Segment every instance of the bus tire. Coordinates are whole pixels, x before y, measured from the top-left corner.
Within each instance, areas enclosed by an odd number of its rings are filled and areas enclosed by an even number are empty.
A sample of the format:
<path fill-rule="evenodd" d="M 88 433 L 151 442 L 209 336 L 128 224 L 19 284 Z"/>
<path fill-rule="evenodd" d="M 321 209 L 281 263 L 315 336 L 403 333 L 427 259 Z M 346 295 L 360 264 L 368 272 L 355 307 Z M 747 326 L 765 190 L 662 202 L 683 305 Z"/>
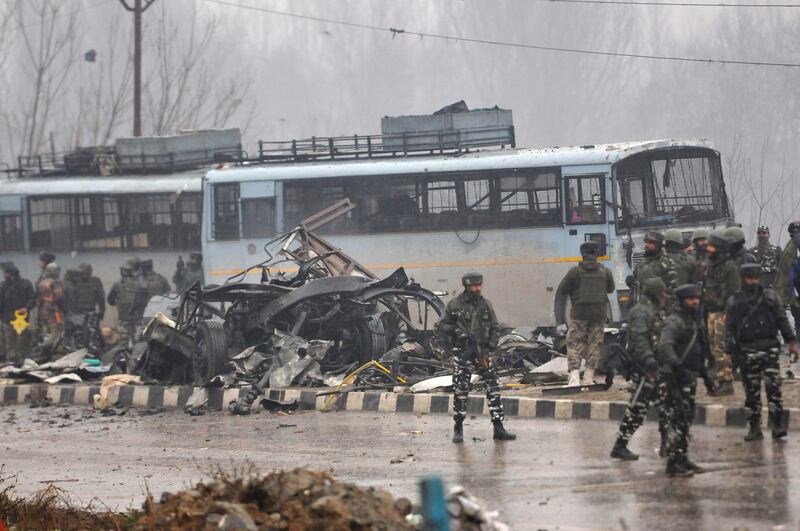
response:
<path fill-rule="evenodd" d="M 192 363 L 192 380 L 195 385 L 203 385 L 221 372 L 223 367 L 228 360 L 225 332 L 221 321 L 205 320 L 199 323 L 196 330 Z"/>
<path fill-rule="evenodd" d="M 360 350 L 359 356 L 362 363 L 379 359 L 387 350 L 387 337 L 384 326 L 379 314 L 373 314 L 365 317 L 364 321 L 358 327 Z"/>

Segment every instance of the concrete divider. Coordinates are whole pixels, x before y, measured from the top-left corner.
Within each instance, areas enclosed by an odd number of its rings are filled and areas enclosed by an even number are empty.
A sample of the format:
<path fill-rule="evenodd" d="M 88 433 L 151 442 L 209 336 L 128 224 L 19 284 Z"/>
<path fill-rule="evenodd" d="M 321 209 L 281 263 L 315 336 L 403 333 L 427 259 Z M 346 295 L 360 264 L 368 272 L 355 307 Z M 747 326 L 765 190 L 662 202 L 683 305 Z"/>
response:
<path fill-rule="evenodd" d="M 621 421 L 627 403 L 621 402 L 549 399 L 506 396 L 502 398 L 507 417 Z M 416 394 L 366 391 L 339 394 L 333 402 L 332 411 L 367 411 L 387 413 L 452 414 L 452 398 L 450 394 L 434 393 Z M 95 385 L 0 385 L 0 403 L 5 405 L 35 402 L 48 398 L 55 404 L 93 406 L 93 396 L 101 390 Z M 195 388 L 187 386 L 151 386 L 130 385 L 110 388 L 107 403 L 131 407 L 162 408 L 183 408 Z M 746 412 L 743 407 L 697 404 L 694 424 L 744 427 L 747 421 Z M 274 400 L 288 401 L 297 400 L 299 410 L 323 410 L 328 397 L 316 397 L 316 391 L 305 389 L 271 390 L 264 395 Z M 244 396 L 245 389 L 209 388 L 207 407 L 212 411 L 226 409 L 228 402 Z M 469 415 L 488 415 L 484 396 L 470 395 L 467 407 Z M 788 408 L 789 430 L 800 430 L 800 408 Z M 761 418 L 766 422 L 768 415 L 765 407 Z M 654 420 L 655 416 L 652 411 L 647 420 Z"/>

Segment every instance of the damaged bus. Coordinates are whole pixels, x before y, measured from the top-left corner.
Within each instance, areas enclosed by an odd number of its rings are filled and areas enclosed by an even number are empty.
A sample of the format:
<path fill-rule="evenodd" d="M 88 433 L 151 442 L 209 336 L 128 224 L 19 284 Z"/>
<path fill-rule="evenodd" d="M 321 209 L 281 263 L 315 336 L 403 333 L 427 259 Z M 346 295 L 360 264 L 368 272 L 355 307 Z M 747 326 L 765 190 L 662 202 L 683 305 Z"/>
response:
<path fill-rule="evenodd" d="M 453 296 L 461 291 L 460 276 L 470 270 L 480 270 L 485 276 L 485 293 L 494 303 L 500 321 L 511 326 L 553 326 L 553 296 L 565 272 L 581 259 L 578 250 L 581 243 L 593 239 L 605 250 L 601 259 L 614 273 L 617 290 L 609 299 L 610 322 L 621 322 L 631 297 L 625 279 L 641 255 L 643 234 L 649 230 L 676 227 L 688 235 L 698 228 L 724 227 L 730 216 L 719 152 L 703 139 L 663 140 L 525 150 L 506 146 L 495 149 L 442 145 L 441 133 L 434 146 L 411 142 L 404 133 L 402 141 L 390 143 L 385 137 L 316 138 L 274 146 L 260 141 L 258 157 L 247 163 L 219 167 L 209 172 L 204 180 L 202 241 L 207 282 L 222 284 L 249 265 L 263 260 L 265 243 L 297 226 L 305 217 L 347 197 L 357 208 L 319 230 L 328 240 L 379 275 L 403 267 L 414 280 L 427 288 Z"/>

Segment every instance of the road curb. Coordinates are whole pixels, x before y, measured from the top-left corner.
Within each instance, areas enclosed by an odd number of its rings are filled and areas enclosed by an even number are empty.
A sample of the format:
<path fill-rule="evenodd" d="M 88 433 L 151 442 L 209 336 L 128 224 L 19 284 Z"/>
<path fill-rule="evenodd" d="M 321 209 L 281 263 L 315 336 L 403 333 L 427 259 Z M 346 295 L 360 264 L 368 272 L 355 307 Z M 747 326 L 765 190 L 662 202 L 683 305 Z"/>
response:
<path fill-rule="evenodd" d="M 567 399 L 550 399 L 507 396 L 502 398 L 506 417 L 621 421 L 628 404 L 621 401 L 586 401 Z M 452 414 L 452 395 L 437 393 L 402 393 L 367 391 L 341 393 L 332 400 L 331 411 L 359 411 L 389 413 Z M 92 385 L 0 385 L 0 404 L 17 404 L 49 399 L 55 404 L 93 406 L 93 396 L 100 392 L 100 387 Z M 196 388 L 188 386 L 153 386 L 129 385 L 110 388 L 107 403 L 147 408 L 183 408 Z M 700 425 L 742 427 L 746 425 L 746 413 L 743 407 L 698 404 L 696 408 L 695 423 Z M 278 390 L 272 389 L 265 394 L 271 399 L 285 401 L 297 400 L 299 410 L 324 410 L 329 396 L 317 396 L 317 391 L 292 389 Z M 238 388 L 208 388 L 208 406 L 210 410 L 223 410 L 230 401 L 239 399 L 247 390 Z M 467 414 L 488 416 L 488 405 L 483 395 L 470 395 L 467 404 Z M 800 430 L 800 408 L 788 408 L 789 430 Z M 648 420 L 656 420 L 655 411 L 648 412 Z M 765 407 L 762 417 L 766 423 L 767 411 Z"/>

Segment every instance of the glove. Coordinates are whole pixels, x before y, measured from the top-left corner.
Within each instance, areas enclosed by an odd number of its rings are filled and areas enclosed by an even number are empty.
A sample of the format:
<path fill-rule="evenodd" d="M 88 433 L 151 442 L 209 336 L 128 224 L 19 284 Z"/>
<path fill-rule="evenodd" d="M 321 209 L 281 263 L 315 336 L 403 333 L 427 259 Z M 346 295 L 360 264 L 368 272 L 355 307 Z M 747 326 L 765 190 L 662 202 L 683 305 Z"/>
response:
<path fill-rule="evenodd" d="M 567 325 L 565 324 L 561 324 L 557 325 L 556 330 L 557 335 L 561 336 L 565 336 L 567 332 Z"/>
<path fill-rule="evenodd" d="M 646 375 L 648 379 L 655 380 L 657 377 L 659 369 L 658 363 L 656 361 L 653 357 L 649 357 L 645 362 L 644 367 Z"/>

